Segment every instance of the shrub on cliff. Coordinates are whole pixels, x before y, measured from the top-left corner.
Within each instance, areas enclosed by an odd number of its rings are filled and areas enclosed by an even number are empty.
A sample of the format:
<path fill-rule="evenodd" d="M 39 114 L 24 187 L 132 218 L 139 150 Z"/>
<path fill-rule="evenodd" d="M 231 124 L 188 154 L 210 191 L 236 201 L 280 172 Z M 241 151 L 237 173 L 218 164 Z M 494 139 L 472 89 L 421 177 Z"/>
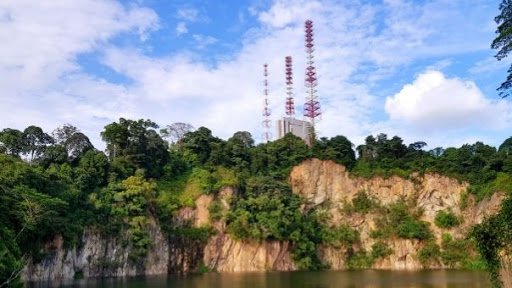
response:
<path fill-rule="evenodd" d="M 442 210 L 438 211 L 435 217 L 435 224 L 440 228 L 451 228 L 456 226 L 460 224 L 460 220 L 458 218 L 452 211 L 448 210 Z"/>

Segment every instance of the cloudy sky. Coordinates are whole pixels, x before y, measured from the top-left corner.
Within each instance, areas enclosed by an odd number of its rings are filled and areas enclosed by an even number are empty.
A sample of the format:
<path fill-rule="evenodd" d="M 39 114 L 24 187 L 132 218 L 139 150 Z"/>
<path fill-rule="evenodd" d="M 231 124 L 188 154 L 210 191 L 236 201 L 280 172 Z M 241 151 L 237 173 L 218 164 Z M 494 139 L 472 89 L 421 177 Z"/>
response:
<path fill-rule="evenodd" d="M 0 128 L 22 128 L 35 124 L 49 132 L 65 123 L 71 123 L 90 136 L 96 146 L 103 147 L 99 134 L 103 127 L 121 117 L 134 119 L 149 118 L 162 126 L 176 122 L 188 122 L 196 127 L 207 126 L 217 136 L 228 139 L 235 131 L 249 130 L 257 141 L 261 141 L 263 63 L 269 63 L 269 84 L 272 119 L 276 120 L 284 115 L 284 57 L 290 55 L 294 60 L 294 87 L 297 111 L 301 111 L 305 96 L 304 79 L 305 60 L 303 26 L 306 19 L 314 20 L 316 52 L 315 57 L 319 77 L 318 88 L 323 114 L 318 126 L 320 136 L 344 135 L 359 145 L 367 135 L 382 133 L 401 136 L 407 143 L 422 140 L 429 144 L 428 148 L 439 146 L 458 146 L 480 140 L 496 146 L 512 134 L 512 107 L 509 99 L 500 99 L 495 89 L 504 78 L 510 61 L 497 62 L 493 57 L 494 51 L 489 48 L 496 26 L 492 19 L 498 12 L 499 0 L 205 0 L 145 0 L 123 1 L 91 0 L 1 0 L 0 6 Z"/>

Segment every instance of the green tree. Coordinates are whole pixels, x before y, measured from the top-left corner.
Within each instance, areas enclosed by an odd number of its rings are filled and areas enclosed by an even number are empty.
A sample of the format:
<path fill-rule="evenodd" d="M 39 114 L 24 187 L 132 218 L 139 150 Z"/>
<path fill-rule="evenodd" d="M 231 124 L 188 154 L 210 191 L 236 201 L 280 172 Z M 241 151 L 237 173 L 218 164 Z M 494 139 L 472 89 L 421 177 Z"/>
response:
<path fill-rule="evenodd" d="M 250 169 L 251 157 L 250 151 L 254 146 L 254 141 L 251 134 L 246 131 L 240 131 L 235 133 L 232 137 L 227 140 L 225 149 L 226 149 L 227 165 L 234 167 L 238 171 L 244 171 Z"/>
<path fill-rule="evenodd" d="M 32 125 L 24 129 L 22 139 L 23 146 L 23 150 L 22 152 L 30 157 L 28 161 L 32 162 L 36 156 L 37 157 L 42 154 L 45 148 L 48 145 L 53 143 L 53 138 L 46 133 L 39 127 Z"/>
<path fill-rule="evenodd" d="M 56 129 L 53 133 L 56 143 L 62 145 L 66 149 L 68 157 L 71 162 L 76 160 L 87 151 L 94 148 L 88 137 L 84 134 L 77 128 L 69 124 L 66 124 Z"/>
<path fill-rule="evenodd" d="M 67 163 L 68 159 L 68 157 L 66 149 L 64 146 L 56 144 L 57 145 L 53 145 L 47 146 L 45 147 L 42 153 L 37 160 L 37 163 L 41 166 L 47 168 L 53 164 L 59 165 L 62 164 Z"/>
<path fill-rule="evenodd" d="M 222 140 L 218 138 L 213 136 L 211 130 L 205 127 L 201 127 L 195 131 L 186 133 L 181 140 L 180 144 L 181 144 L 183 148 L 190 157 L 190 161 L 198 165 L 205 164 L 209 161 L 213 150 L 215 150 L 217 153 L 214 158 L 219 158 L 218 153 L 221 153 L 220 144 Z"/>
<path fill-rule="evenodd" d="M 169 162 L 169 155 L 166 143 L 155 130 L 159 126 L 150 120 L 145 120 L 141 119 L 137 121 L 120 118 L 118 123 L 115 122 L 107 125 L 101 135 L 103 139 L 107 144 L 107 150 L 109 158 L 113 161 L 113 166 L 121 176 L 131 176 L 136 169 L 143 169 L 148 177 L 158 177 L 162 175 L 164 166 Z"/>
<path fill-rule="evenodd" d="M 288 133 L 282 138 L 275 141 L 259 145 L 254 149 L 252 151 L 251 159 L 252 167 L 251 169 L 253 174 L 267 175 L 271 175 L 284 180 L 288 175 L 292 167 L 311 157 L 311 151 L 304 141 L 300 138 L 290 133 Z"/>
<path fill-rule="evenodd" d="M 103 186 L 107 183 L 107 179 L 109 167 L 109 163 L 107 158 L 104 153 L 96 150 L 88 150 L 80 159 L 78 166 L 76 168 L 76 175 L 75 179 L 78 186 L 81 191 L 86 191 L 90 192 L 99 187 Z"/>
<path fill-rule="evenodd" d="M 112 183 L 107 187 L 96 193 L 91 194 L 90 200 L 96 208 L 101 212 L 97 214 L 103 224 L 104 231 L 110 234 L 120 233 L 125 236 L 131 245 L 129 257 L 131 261 L 140 263 L 146 254 L 151 244 L 149 233 L 146 228 L 149 222 L 147 218 L 151 205 L 155 200 L 157 195 L 156 184 L 152 181 L 148 181 L 140 176 L 131 176 L 119 183 Z"/>
<path fill-rule="evenodd" d="M 507 57 L 512 49 L 512 0 L 502 0 L 502 1 L 499 7 L 500 14 L 494 18 L 495 22 L 498 24 L 496 32 L 497 36 L 493 41 L 491 45 L 492 48 L 498 50 L 497 54 L 494 56 L 500 61 Z M 512 87 L 512 65 L 507 72 L 508 74 L 505 81 L 498 87 L 499 94 L 503 97 L 509 96 L 510 92 L 509 92 Z"/>
<path fill-rule="evenodd" d="M 6 128 L 0 131 L 0 150 L 10 155 L 19 157 L 19 156 L 23 151 L 24 147 L 23 142 L 23 132 L 16 129 Z"/>
<path fill-rule="evenodd" d="M 512 154 L 512 137 L 509 137 L 499 146 L 498 151 L 499 152 L 503 153 L 508 156 L 510 154 Z"/>
<path fill-rule="evenodd" d="M 332 160 L 336 162 L 345 166 L 350 169 L 354 166 L 356 162 L 355 153 L 353 149 L 353 145 L 346 137 L 342 136 L 336 136 L 329 139 L 323 137 L 316 141 L 313 146 L 313 156 L 323 160 Z"/>

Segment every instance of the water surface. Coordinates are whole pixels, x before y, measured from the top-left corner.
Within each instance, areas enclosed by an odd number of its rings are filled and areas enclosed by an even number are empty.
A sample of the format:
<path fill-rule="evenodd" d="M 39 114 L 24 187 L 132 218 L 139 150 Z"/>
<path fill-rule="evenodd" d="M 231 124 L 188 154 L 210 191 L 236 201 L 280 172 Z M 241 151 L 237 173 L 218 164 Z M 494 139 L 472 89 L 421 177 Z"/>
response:
<path fill-rule="evenodd" d="M 211 273 L 182 276 L 170 275 L 146 277 L 100 279 L 90 280 L 82 280 L 65 283 L 33 283 L 28 286 L 35 287 L 126 287 L 135 288 L 150 287 L 201 288 L 205 287 L 212 288 L 251 288 L 274 287 L 278 288 L 285 287 L 301 288 L 368 287 L 403 287 L 418 288 L 437 287 L 441 288 L 470 287 L 491 287 L 485 272 L 450 270 L 432 270 L 412 272 L 383 271 L 369 270 L 360 270 L 358 271 L 329 271 L 307 272 L 278 272 L 244 273 Z"/>

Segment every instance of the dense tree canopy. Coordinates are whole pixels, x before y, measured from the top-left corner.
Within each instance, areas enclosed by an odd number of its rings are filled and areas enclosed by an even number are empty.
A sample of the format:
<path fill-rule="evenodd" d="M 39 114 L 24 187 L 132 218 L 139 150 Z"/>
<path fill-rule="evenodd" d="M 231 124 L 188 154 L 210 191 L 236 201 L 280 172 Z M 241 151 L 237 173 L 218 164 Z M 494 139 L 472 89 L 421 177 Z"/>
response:
<path fill-rule="evenodd" d="M 89 150 L 94 148 L 88 137 L 84 134 L 77 128 L 69 124 L 66 124 L 61 127 L 57 128 L 53 133 L 56 143 L 63 146 L 67 153 L 68 158 L 72 161 L 77 159 L 84 153 Z"/>
<path fill-rule="evenodd" d="M 107 143 L 107 151 L 109 158 L 113 161 L 116 171 L 121 177 L 125 177 L 133 173 L 138 169 L 143 169 L 148 176 L 153 177 L 161 176 L 163 172 L 163 167 L 169 162 L 169 157 L 166 143 L 156 131 L 159 125 L 149 120 L 145 120 L 141 119 L 137 121 L 120 118 L 119 122 L 115 122 L 105 126 L 105 130 L 101 133 L 102 139 Z"/>

